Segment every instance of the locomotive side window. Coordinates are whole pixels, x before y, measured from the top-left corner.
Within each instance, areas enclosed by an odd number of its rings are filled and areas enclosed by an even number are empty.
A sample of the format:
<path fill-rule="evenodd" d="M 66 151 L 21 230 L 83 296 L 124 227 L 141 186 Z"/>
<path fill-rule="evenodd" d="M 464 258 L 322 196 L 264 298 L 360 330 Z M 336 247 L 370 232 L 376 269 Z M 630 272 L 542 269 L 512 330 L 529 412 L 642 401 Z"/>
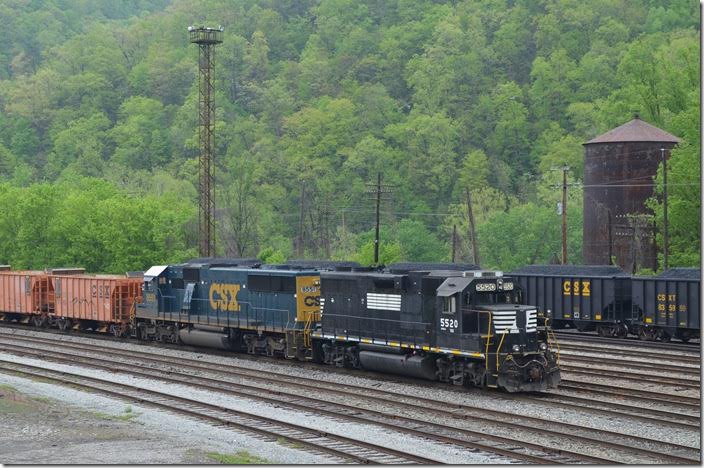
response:
<path fill-rule="evenodd" d="M 454 314 L 456 311 L 456 297 L 452 296 L 450 297 L 445 297 L 443 298 L 443 302 L 442 313 L 447 314 Z"/>

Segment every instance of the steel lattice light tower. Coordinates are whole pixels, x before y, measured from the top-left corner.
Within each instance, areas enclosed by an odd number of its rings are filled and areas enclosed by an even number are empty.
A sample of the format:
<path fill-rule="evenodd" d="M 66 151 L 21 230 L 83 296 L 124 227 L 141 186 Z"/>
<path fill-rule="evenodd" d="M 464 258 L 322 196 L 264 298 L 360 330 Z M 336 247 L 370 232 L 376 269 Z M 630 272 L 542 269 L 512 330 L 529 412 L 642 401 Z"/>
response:
<path fill-rule="evenodd" d="M 199 142 L 200 146 L 199 169 L 199 254 L 203 257 L 215 256 L 214 233 L 214 214 L 215 210 L 213 184 L 214 108 L 212 79 L 214 64 L 214 46 L 222 42 L 223 29 L 221 25 L 218 29 L 211 28 L 190 26 L 188 29 L 190 42 L 199 45 Z"/>

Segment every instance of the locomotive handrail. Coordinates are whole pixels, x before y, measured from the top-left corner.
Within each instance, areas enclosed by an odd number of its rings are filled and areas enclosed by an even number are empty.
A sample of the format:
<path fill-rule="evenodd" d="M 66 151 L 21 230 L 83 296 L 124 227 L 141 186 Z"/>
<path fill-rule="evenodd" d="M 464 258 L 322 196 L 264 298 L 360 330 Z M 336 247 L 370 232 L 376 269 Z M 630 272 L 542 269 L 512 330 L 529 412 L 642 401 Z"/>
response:
<path fill-rule="evenodd" d="M 500 350 L 502 346 L 503 342 L 505 338 L 508 333 L 506 330 L 505 332 L 501 334 L 502 336 L 496 351 L 496 371 L 498 375 L 499 369 L 499 364 Z"/>
<path fill-rule="evenodd" d="M 490 311 L 477 311 L 479 312 L 483 312 L 488 314 L 489 318 L 488 323 L 488 327 L 486 339 L 485 354 L 485 369 L 488 370 L 488 366 L 489 352 L 490 341 L 493 336 L 491 333 L 491 329 L 493 316 Z M 481 338 L 481 332 L 480 335 Z"/>
<path fill-rule="evenodd" d="M 551 343 L 551 337 L 554 342 L 557 348 L 556 355 L 556 365 L 560 366 L 559 365 L 559 355 L 560 357 L 559 343 L 556 338 L 554 331 L 549 325 L 550 318 L 549 317 L 545 319 L 545 324 L 548 343 L 549 348 Z"/>

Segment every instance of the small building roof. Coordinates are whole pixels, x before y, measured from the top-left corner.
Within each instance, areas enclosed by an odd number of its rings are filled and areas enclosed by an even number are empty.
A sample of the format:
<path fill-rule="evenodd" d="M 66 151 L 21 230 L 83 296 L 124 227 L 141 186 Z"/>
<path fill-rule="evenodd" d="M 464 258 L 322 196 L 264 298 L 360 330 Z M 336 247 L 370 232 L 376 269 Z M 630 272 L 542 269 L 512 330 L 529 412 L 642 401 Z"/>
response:
<path fill-rule="evenodd" d="M 650 142 L 673 143 L 679 143 L 681 139 L 640 119 L 637 113 L 634 119 L 626 123 L 588 141 L 583 145 L 594 144 L 614 143 L 627 142 Z"/>

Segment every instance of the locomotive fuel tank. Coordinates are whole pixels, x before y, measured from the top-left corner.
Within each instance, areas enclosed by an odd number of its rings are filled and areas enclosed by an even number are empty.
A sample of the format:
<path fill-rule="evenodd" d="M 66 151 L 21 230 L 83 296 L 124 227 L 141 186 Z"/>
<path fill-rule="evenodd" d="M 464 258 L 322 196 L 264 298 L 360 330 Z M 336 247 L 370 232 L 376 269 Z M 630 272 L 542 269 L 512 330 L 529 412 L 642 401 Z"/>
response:
<path fill-rule="evenodd" d="M 205 347 L 229 350 L 232 347 L 227 333 L 197 329 L 192 329 L 184 328 L 179 331 L 179 339 L 185 344 L 191 346 L 201 346 Z"/>
<path fill-rule="evenodd" d="M 405 355 L 371 351 L 360 351 L 359 355 L 360 363 L 364 369 L 386 373 L 390 373 L 431 380 L 437 380 L 436 370 L 435 357 L 427 355 L 423 356 L 403 354 Z"/>

